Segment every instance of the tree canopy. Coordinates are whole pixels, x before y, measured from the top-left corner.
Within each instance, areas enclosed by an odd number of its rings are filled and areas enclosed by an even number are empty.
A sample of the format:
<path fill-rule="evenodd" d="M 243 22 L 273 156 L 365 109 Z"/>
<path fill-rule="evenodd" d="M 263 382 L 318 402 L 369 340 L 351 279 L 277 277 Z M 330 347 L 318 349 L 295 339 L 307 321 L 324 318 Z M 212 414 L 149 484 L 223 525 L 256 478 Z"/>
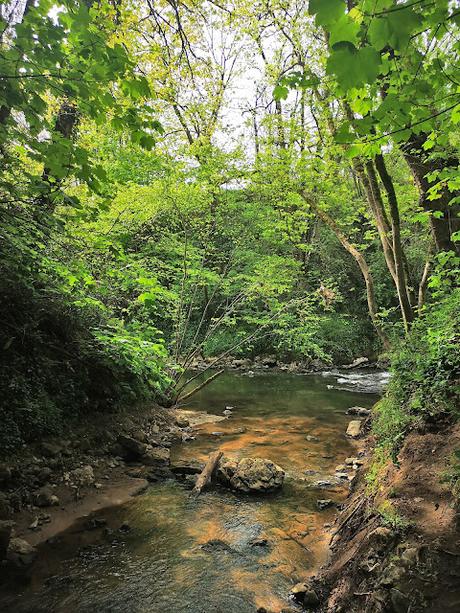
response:
<path fill-rule="evenodd" d="M 224 356 L 276 355 L 287 362 L 341 364 L 361 355 L 373 357 L 393 349 L 442 310 L 458 281 L 460 226 L 459 124 L 460 120 L 459 7 L 448 0 L 266 0 L 257 3 L 161 0 L 157 2 L 16 0 L 0 2 L 0 218 L 2 388 L 7 390 L 1 416 L 9 426 L 6 444 L 14 446 L 32 434 L 60 428 L 67 417 L 91 410 L 106 410 L 152 398 L 172 405 L 184 395 L 184 377 L 199 357 L 208 359 L 211 374 Z"/>

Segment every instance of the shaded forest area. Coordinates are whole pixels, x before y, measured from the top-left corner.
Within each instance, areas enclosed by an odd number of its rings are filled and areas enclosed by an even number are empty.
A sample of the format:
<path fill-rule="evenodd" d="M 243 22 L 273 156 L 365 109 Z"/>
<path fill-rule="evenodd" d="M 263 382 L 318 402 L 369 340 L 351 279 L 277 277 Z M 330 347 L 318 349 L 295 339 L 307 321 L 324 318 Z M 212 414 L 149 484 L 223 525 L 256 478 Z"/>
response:
<path fill-rule="evenodd" d="M 393 376 L 388 394 L 376 409 L 374 431 L 385 454 L 395 455 L 407 431 L 416 423 L 458 413 L 460 202 L 459 144 L 460 130 L 459 6 L 446 0 L 396 2 L 392 0 L 268 0 L 261 3 L 163 0 L 141 2 L 1 1 L 0 99 L 0 245 L 1 447 L 6 453 L 37 436 L 61 432 L 71 420 L 154 401 L 171 406 L 182 400 L 184 372 L 202 358 L 243 357 L 268 355 L 307 366 L 346 363 L 359 356 L 391 360 Z M 451 486 L 457 487 L 460 471 L 454 461 Z"/>

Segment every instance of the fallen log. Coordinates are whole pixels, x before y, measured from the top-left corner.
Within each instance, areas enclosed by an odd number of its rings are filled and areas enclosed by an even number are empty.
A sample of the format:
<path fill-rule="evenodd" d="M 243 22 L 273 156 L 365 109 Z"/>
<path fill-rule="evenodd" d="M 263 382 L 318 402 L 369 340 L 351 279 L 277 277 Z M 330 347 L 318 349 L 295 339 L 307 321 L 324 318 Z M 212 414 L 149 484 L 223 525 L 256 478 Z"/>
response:
<path fill-rule="evenodd" d="M 198 496 L 211 480 L 215 470 L 219 461 L 223 455 L 223 452 L 217 451 L 211 454 L 204 468 L 201 473 L 198 477 L 195 484 L 191 494 L 195 496 Z"/>

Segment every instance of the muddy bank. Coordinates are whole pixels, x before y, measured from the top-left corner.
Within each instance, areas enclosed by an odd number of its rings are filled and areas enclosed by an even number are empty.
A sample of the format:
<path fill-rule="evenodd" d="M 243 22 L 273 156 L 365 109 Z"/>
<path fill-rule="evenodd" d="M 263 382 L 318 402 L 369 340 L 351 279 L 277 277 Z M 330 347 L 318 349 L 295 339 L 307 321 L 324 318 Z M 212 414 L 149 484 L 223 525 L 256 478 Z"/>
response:
<path fill-rule="evenodd" d="M 64 531 L 79 519 L 104 508 L 119 505 L 145 490 L 148 484 L 170 476 L 170 449 L 173 444 L 189 436 L 187 413 L 173 411 L 156 406 L 145 408 L 131 415 L 100 416 L 83 424 L 69 429 L 65 436 L 49 438 L 28 445 L 14 455 L 3 457 L 0 463 L 0 559 L 9 558 L 9 562 L 21 565 L 30 562 L 35 553 L 32 548 Z M 196 412 L 188 416 L 195 423 L 213 418 Z"/>
<path fill-rule="evenodd" d="M 445 423 L 408 434 L 396 464 L 388 462 L 380 467 L 374 465 L 365 469 L 354 486 L 353 491 L 333 527 L 330 559 L 310 584 L 299 588 L 298 600 L 302 601 L 306 593 L 305 609 L 332 613 L 379 613 L 456 612 L 460 611 L 460 527 L 458 503 L 445 483 L 445 475 L 454 451 L 460 448 L 460 426 Z M 312 591 L 318 600 L 312 602 Z"/>

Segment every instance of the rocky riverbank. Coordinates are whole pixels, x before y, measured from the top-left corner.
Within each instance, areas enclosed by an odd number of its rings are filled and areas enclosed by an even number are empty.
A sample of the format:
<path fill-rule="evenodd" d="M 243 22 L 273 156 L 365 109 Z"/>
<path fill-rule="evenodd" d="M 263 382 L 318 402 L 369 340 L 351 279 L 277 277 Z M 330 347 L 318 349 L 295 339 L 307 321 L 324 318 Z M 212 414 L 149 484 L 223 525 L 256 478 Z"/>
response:
<path fill-rule="evenodd" d="M 425 611 L 436 613 L 458 612 L 460 608 L 460 515 L 458 503 L 445 483 L 445 475 L 454 452 L 460 448 L 460 426 L 447 423 L 424 426 L 408 435 L 395 463 L 389 461 L 377 467 L 376 458 L 359 473 L 346 505 L 338 517 L 333 528 L 330 560 L 310 582 L 296 586 L 291 596 L 306 609 L 330 613 L 415 613 Z M 372 448 L 372 440 L 368 439 L 368 448 Z"/>
<path fill-rule="evenodd" d="M 242 358 L 229 355 L 223 358 L 207 357 L 197 356 L 190 365 L 191 370 L 203 371 L 211 368 L 214 366 L 229 370 L 245 372 L 249 374 L 270 370 L 274 370 L 295 373 L 308 374 L 321 372 L 334 368 L 344 370 L 385 368 L 389 365 L 386 361 L 374 362 L 366 357 L 358 357 L 350 363 L 341 365 L 337 364 L 333 365 L 327 363 L 320 360 L 296 361 L 286 362 L 274 355 L 262 356 L 257 356 L 253 358 Z"/>
<path fill-rule="evenodd" d="M 176 440 L 186 440 L 189 436 L 189 420 L 184 412 L 177 412 L 159 407 L 149 407 L 130 415 L 102 416 L 81 426 L 69 429 L 65 437 L 56 437 L 29 444 L 14 455 L 3 459 L 0 465 L 0 561 L 25 567 L 34 560 L 36 546 L 68 528 L 78 519 L 102 508 L 120 504 L 144 490 L 150 482 L 170 476 L 170 447 Z M 211 417 L 195 413 L 189 418 L 196 423 Z"/>

